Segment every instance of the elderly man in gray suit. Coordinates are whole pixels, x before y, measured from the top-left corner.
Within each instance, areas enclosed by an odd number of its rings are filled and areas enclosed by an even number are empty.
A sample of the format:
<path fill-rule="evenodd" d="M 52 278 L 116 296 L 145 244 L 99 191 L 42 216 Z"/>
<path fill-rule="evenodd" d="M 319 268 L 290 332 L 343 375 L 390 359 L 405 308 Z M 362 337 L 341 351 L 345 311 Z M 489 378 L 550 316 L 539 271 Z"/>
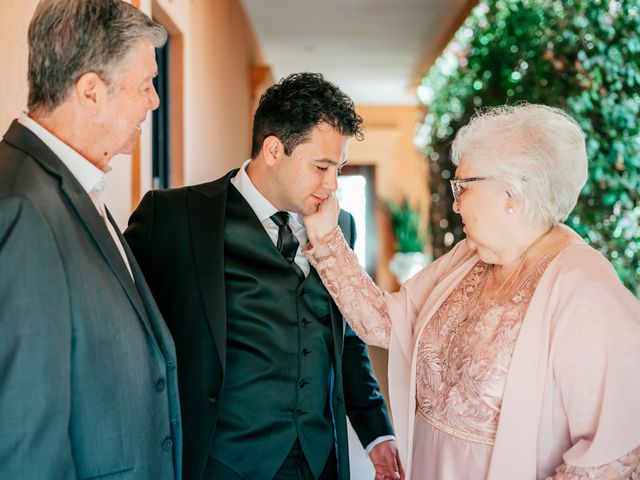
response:
<path fill-rule="evenodd" d="M 163 480 L 181 478 L 181 442 L 174 345 L 136 262 L 104 204 L 102 197 L 108 161 L 116 154 L 132 152 L 148 111 L 160 104 L 151 80 L 157 73 L 154 48 L 167 41 L 164 29 L 134 7 L 120 0 L 41 0 L 29 27 L 29 110 L 11 125 L 0 145 L 0 426 L 0 478 L 27 480 L 91 478 Z"/>

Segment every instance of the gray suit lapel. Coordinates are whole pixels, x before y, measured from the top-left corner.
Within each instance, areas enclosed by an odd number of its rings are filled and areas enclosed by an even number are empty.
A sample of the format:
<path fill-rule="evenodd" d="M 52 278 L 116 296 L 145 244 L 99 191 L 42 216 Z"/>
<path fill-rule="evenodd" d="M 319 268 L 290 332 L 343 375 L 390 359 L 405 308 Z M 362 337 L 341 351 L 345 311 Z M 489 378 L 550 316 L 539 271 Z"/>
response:
<path fill-rule="evenodd" d="M 132 278 L 104 222 L 87 194 L 76 180 L 70 174 L 62 176 L 61 190 L 67 197 L 69 201 L 95 242 L 110 268 L 120 283 L 147 330 L 151 333 L 150 327 L 143 304 Z M 117 233 L 119 231 L 116 225 L 112 222 Z"/>
<path fill-rule="evenodd" d="M 113 243 L 110 235 L 108 245 L 113 246 L 116 250 L 117 257 L 112 260 L 113 268 L 124 269 L 124 272 L 120 272 L 116 274 L 122 286 L 141 319 L 143 324 L 149 335 L 160 346 L 164 355 L 166 343 L 161 340 L 161 329 L 157 322 L 152 322 L 156 325 L 151 324 L 155 313 L 158 318 L 162 318 L 161 317 L 149 291 L 143 276 L 138 266 L 134 256 L 111 215 L 108 209 L 105 209 L 107 214 L 108 219 L 116 232 L 119 240 L 124 248 L 133 276 L 133 281 L 126 267 L 119 252 Z"/>
<path fill-rule="evenodd" d="M 122 286 L 146 328 L 151 333 L 150 327 L 143 304 L 135 285 L 117 248 L 102 218 L 99 214 L 90 198 L 79 183 L 58 157 L 37 137 L 31 131 L 14 121 L 4 138 L 6 142 L 24 152 L 32 158 L 46 171 L 51 175 L 59 179 L 61 192 L 91 236 L 112 271 Z M 133 257 L 129 256 L 130 262 L 135 263 Z M 116 228 L 116 233 L 120 231 Z"/>

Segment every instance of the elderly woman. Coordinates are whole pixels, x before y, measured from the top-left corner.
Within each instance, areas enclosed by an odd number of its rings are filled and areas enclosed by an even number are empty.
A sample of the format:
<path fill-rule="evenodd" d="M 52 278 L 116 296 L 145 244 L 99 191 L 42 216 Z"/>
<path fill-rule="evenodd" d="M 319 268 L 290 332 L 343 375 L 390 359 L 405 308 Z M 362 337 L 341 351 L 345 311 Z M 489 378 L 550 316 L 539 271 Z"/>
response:
<path fill-rule="evenodd" d="M 574 121 L 560 110 L 539 105 L 494 108 L 477 116 L 458 133 L 451 151 L 457 169 L 452 184 L 455 211 L 461 215 L 467 239 L 412 278 L 396 294 L 382 292 L 359 266 L 336 224 L 338 207 L 333 197 L 324 202 L 317 213 L 305 218 L 309 242 L 304 250 L 355 332 L 369 344 L 388 348 L 391 407 L 403 461 L 412 479 L 591 479 L 636 478 L 640 473 L 640 303 L 623 287 L 610 263 L 562 223 L 573 209 L 588 174 L 583 132 Z"/>

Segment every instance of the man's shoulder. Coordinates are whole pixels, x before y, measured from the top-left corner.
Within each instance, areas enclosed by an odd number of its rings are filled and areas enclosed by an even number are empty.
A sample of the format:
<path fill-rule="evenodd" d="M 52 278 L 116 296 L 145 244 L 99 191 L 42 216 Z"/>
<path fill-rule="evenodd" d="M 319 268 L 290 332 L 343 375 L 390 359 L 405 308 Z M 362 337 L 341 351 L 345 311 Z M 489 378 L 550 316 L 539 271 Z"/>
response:
<path fill-rule="evenodd" d="M 5 198 L 12 195 L 15 186 L 16 180 L 24 166 L 26 156 L 20 152 L 15 150 L 4 141 L 0 143 L 0 198 Z"/>
<path fill-rule="evenodd" d="M 353 216 L 347 211 L 341 209 L 339 213 L 338 220 L 338 225 L 342 232 L 345 237 L 351 246 L 353 246 L 352 244 L 355 240 L 355 222 Z"/>
<path fill-rule="evenodd" d="M 17 195 L 24 195 L 35 189 L 41 190 L 43 186 L 43 182 L 48 176 L 40 166 L 25 152 L 16 148 L 4 141 L 0 142 L 0 198 L 5 198 Z"/>
<path fill-rule="evenodd" d="M 181 187 L 165 189 L 154 190 L 153 195 L 162 201 L 178 201 L 191 194 L 202 195 L 206 197 L 213 197 L 227 190 L 230 180 L 230 179 L 237 170 L 232 170 L 222 177 L 215 180 L 203 183 Z"/>
<path fill-rule="evenodd" d="M 190 215 L 207 215 L 219 208 L 224 209 L 226 194 L 229 185 L 230 173 L 225 176 L 210 182 L 173 188 L 152 190 L 146 193 L 130 219 L 130 224 L 133 219 L 150 218 L 157 216 L 161 217 L 165 225 L 183 222 L 188 211 Z"/>
<path fill-rule="evenodd" d="M 353 222 L 354 222 L 352 214 L 346 210 L 340 209 L 339 213 L 338 222 L 341 224 L 349 225 Z"/>

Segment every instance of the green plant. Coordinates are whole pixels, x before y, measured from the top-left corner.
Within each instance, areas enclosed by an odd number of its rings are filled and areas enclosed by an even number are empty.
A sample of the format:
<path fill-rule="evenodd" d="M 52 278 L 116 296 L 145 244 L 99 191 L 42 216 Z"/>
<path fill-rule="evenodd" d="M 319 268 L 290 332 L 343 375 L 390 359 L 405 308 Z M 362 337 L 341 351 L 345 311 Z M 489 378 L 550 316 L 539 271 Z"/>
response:
<path fill-rule="evenodd" d="M 636 0 L 483 0 L 475 9 L 421 83 L 418 94 L 429 109 L 416 139 L 429 159 L 432 200 L 430 222 L 434 256 L 440 256 L 463 235 L 458 216 L 452 212 L 448 181 L 455 171 L 449 159 L 449 148 L 456 131 L 467 122 L 477 108 L 521 101 L 561 107 L 577 120 L 586 134 L 590 174 L 574 211 L 567 223 L 611 261 L 623 282 L 636 294 L 640 293 L 640 53 L 640 2 Z"/>
<path fill-rule="evenodd" d="M 400 204 L 390 201 L 387 204 L 390 213 L 392 224 L 396 239 L 396 250 L 400 252 L 422 252 L 425 246 L 426 236 L 423 230 L 419 210 L 412 208 L 405 197 Z"/>

